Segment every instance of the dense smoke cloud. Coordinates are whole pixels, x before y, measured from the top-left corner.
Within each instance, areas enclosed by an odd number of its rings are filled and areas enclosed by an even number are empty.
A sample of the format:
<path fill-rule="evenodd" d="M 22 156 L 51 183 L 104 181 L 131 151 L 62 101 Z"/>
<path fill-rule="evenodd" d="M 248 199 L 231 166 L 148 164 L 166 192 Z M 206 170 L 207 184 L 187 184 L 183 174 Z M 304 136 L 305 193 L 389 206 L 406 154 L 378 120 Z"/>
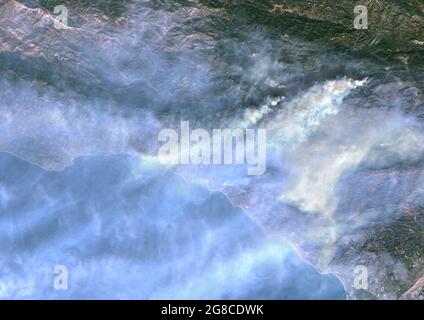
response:
<path fill-rule="evenodd" d="M 303 280 L 288 288 L 283 285 L 291 277 L 284 268 L 295 260 L 281 236 L 289 241 L 323 271 L 329 270 L 339 237 L 347 235 L 376 219 L 392 222 L 404 207 L 422 205 L 421 163 L 424 153 L 422 125 L 406 107 L 422 105 L 421 92 L 411 84 L 406 84 L 389 72 L 382 79 L 380 66 L 368 60 L 358 60 L 261 26 L 249 26 L 203 6 L 153 8 L 140 2 L 131 3 L 121 18 L 112 19 L 93 11 L 75 10 L 69 27 L 59 31 L 52 28 L 52 15 L 45 10 L 28 8 L 15 1 L 3 5 L 0 20 L 4 42 L 1 48 L 3 64 L 0 80 L 0 149 L 42 167 L 36 168 L 8 156 L 2 156 L 2 167 L 7 168 L 0 181 L 1 218 L 3 265 L 1 296 L 57 297 L 60 293 L 50 290 L 52 264 L 68 264 L 73 273 L 72 288 L 62 297 L 173 298 L 261 298 L 343 296 L 333 278 L 320 278 L 312 289 Z M 188 120 L 196 128 L 265 128 L 268 132 L 268 169 L 262 177 L 249 177 L 240 166 L 180 166 L 165 168 L 156 160 L 158 132 L 164 128 L 178 128 L 182 120 Z M 126 158 L 84 158 L 90 155 L 132 155 L 131 162 Z M 23 37 L 16 37 L 13 31 L 16 25 L 22 28 Z M 20 48 L 20 55 L 8 55 L 9 48 Z M 186 178 L 183 183 L 166 170 Z M 263 231 L 278 234 L 269 240 Z M 189 184 L 198 183 L 210 189 Z M 225 197 L 210 191 L 220 191 Z"/>

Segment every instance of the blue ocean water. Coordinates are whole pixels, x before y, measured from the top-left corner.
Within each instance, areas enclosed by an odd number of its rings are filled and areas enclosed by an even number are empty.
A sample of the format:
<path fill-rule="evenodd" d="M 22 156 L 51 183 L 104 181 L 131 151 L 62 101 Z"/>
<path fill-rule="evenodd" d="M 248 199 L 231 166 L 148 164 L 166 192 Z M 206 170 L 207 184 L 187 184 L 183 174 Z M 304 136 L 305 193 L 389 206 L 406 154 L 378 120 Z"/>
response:
<path fill-rule="evenodd" d="M 3 152 L 0 156 L 0 298 L 71 299 L 105 298 L 120 299 L 302 299 L 345 299 L 344 287 L 335 276 L 321 274 L 300 259 L 288 245 L 281 240 L 267 236 L 240 210 L 232 207 L 223 194 L 211 192 L 204 187 L 187 182 L 175 174 L 152 165 L 143 159 L 126 156 L 97 156 L 81 158 L 62 171 L 47 171 Z M 54 273 L 58 265 L 66 270 L 66 289 L 55 289 L 55 278 L 65 275 Z"/>

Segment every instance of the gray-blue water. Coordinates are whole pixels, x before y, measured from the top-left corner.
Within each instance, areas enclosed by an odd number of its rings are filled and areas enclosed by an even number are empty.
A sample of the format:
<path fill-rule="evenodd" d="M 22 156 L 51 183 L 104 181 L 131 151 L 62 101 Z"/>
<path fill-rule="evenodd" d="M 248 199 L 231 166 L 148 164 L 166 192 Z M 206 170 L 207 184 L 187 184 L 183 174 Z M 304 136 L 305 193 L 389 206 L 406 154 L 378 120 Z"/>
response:
<path fill-rule="evenodd" d="M 335 276 L 319 274 L 314 268 L 300 260 L 282 240 L 267 237 L 241 210 L 233 208 L 222 194 L 209 192 L 206 188 L 188 183 L 174 174 L 164 171 L 137 159 L 124 156 L 88 157 L 79 159 L 71 166 L 60 172 L 50 172 L 7 154 L 0 154 L 0 298 L 74 298 L 181 299 L 185 298 L 214 299 L 343 299 L 345 290 Z M 66 267 L 68 274 L 68 290 L 56 290 L 54 286 L 54 268 L 58 265 Z"/>

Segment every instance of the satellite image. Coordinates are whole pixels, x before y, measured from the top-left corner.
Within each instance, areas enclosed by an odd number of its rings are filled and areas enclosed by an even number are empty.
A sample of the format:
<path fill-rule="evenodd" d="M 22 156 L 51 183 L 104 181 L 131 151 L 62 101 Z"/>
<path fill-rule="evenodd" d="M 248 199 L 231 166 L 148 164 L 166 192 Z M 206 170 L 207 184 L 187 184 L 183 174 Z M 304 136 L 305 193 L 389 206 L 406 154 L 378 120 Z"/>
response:
<path fill-rule="evenodd" d="M 71 299 L 202 300 L 424 300 L 424 1 L 415 0 L 0 0 L 0 299 L 67 300 Z"/>

